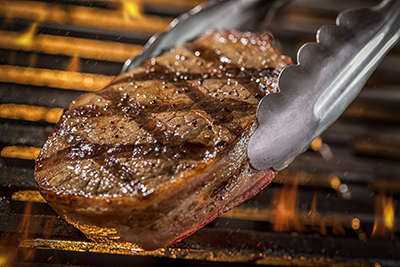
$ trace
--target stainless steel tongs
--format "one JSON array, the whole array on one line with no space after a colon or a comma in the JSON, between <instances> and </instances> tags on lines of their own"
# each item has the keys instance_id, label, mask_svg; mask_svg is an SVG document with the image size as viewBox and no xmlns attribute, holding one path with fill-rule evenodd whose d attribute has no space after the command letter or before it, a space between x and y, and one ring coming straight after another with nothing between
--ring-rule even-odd
<instances>
[{"instance_id":1,"label":"stainless steel tongs","mask_svg":"<svg viewBox=\"0 0 400 267\"><path fill-rule=\"evenodd\" d=\"M271 167L276 170L280 170L288 166L296 156L303 152L310 144L315 139L337 119L358 94L387 52L398 42L400 35L400 0L386 0L376 7L345 11L339 14L336 21L337 25L323 26L317 32L317 43L307 43L299 49L297 57L298 64L285 68L280 74L278 83L281 93L268 95L262 99L258 107L257 116L259 127L250 139L248 150L251 165L257 169L266 169Z\"/></svg>"},{"instance_id":2,"label":"stainless steel tongs","mask_svg":"<svg viewBox=\"0 0 400 267\"><path fill-rule=\"evenodd\" d=\"M257 111L258 127L250 140L248 148L248 156L253 167L260 170L270 168L281 170L290 164L296 156L305 151L312 141L337 119L358 94L372 73L386 54L396 43L400 37L400 0L384 0L378 7L345 11L339 14L335 25L324 26L317 31L317 43L309 43L300 48L297 57L298 64L286 68L281 72L278 83L281 93L267 95L261 100ZM123 72L138 66L145 60L159 55L173 47L192 40L210 29L233 29L258 31L266 26L261 23L266 17L270 19L277 9L288 1L245 0L225 1L214 0L193 9L174 20L167 32L151 37L141 55L126 61Z\"/></svg>"}]
</instances>

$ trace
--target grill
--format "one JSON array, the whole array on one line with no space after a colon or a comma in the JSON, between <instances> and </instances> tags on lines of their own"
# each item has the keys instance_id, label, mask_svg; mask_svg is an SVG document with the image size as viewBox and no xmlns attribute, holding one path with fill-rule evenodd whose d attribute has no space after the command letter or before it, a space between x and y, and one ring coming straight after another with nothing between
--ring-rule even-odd
<instances>
[{"instance_id":1,"label":"grill","mask_svg":"<svg viewBox=\"0 0 400 267\"><path fill-rule=\"evenodd\" d=\"M124 266L128 265L150 266L169 263L178 266L235 266L249 264L288 266L400 266L400 208L395 206L400 197L400 67L400 45L396 46L382 62L361 93L335 124L313 143L310 149L296 159L287 170L282 171L269 186L255 197L221 216L193 235L169 247L150 252L133 250L128 246L106 246L89 241L83 234L60 218L39 195L33 176L34 159L66 106L85 91L99 90L117 75L126 59L136 54L151 35L164 29L175 16L201 2L178 0L109 1L64 0L0 1L0 151L0 266ZM322 24L332 24L338 13L346 8L376 5L379 1L343 0L337 1L297 0L282 8L267 28L275 37L276 45L293 58L302 43L315 40L315 32Z\"/></svg>"}]
</instances>

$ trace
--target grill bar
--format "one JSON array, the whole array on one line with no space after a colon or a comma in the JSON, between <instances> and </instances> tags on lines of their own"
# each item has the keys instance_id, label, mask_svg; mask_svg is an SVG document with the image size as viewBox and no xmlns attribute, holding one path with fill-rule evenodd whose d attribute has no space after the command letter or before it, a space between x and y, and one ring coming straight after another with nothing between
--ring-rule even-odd
<instances>
[{"instance_id":1,"label":"grill bar","mask_svg":"<svg viewBox=\"0 0 400 267\"><path fill-rule=\"evenodd\" d=\"M126 20L119 10L109 10L92 7L46 3L35 1L2 1L0 4L1 16L9 18L17 18L40 22L74 25L81 27L99 28L102 29L133 32L143 32L151 34L155 32L162 31L170 23L171 19L157 16L143 15L143 20ZM106 19L98 19L100 18L108 18Z\"/></svg>"},{"instance_id":2,"label":"grill bar","mask_svg":"<svg viewBox=\"0 0 400 267\"><path fill-rule=\"evenodd\" d=\"M72 57L78 55L83 58L88 58L98 60L112 61L122 63L128 58L138 53L142 47L141 45L134 45L119 43L109 41L89 40L80 38L60 36L55 36L47 34L41 34L32 38L31 44L27 45L20 44L19 39L22 35L19 33L8 31L0 31L2 38L0 41L0 48L11 50L19 50L38 53L52 54L59 55L59 54Z\"/></svg>"},{"instance_id":3,"label":"grill bar","mask_svg":"<svg viewBox=\"0 0 400 267\"><path fill-rule=\"evenodd\" d=\"M2 74L1 82L5 82L7 83L12 82L21 84L25 84L37 86L42 86L66 89L75 90L96 91L102 88L111 82L112 77L86 73L81 73L66 71L44 69L14 66L8 66L4 65L0 67Z\"/></svg>"},{"instance_id":4,"label":"grill bar","mask_svg":"<svg viewBox=\"0 0 400 267\"><path fill-rule=\"evenodd\" d=\"M138 251L126 244L116 247L97 244L89 240L80 232L60 218L40 196L33 178L33 159L51 131L61 112L70 102L84 92L99 90L111 81L119 72L125 59L138 53L149 36L165 28L172 18L202 1L164 0L143 1L144 14L140 14L140 19L124 18L121 1L36 1L0 1L0 152L0 262L10 263L14 266L95 266L125 265L128 261L143 266L151 266L155 264L231 266L250 264L289 266L398 266L400 262L400 206L394 204L393 213L394 219L392 229L379 237L372 234L377 219L375 205L379 196L391 197L396 204L400 198L400 138L400 79L399 70L393 67L400 64L400 45L396 46L383 61L360 95L337 122L322 135L319 146L304 153L286 170L280 173L269 187L252 199L220 217L190 237L170 247L150 252ZM323 7L319 0L298 0L284 7L268 28L276 38L276 45L281 47L283 52L295 58L295 52L302 43L315 40L315 32L321 24L332 24L338 12L345 8L376 5L377 0L325 1ZM282 192L296 193L294 208L286 229L276 233L278 199Z\"/></svg>"}]
</instances>

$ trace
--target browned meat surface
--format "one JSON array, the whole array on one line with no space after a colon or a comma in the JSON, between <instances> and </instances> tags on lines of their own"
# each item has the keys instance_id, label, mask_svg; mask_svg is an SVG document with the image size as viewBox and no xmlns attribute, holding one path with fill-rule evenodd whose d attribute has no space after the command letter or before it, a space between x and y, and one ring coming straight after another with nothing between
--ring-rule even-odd
<instances>
[{"instance_id":1,"label":"browned meat surface","mask_svg":"<svg viewBox=\"0 0 400 267\"><path fill-rule=\"evenodd\" d=\"M281 69L292 62L272 47L270 37L232 31L220 31L209 33L195 41L174 49L163 55L145 62L142 66L116 78L114 82L99 92L85 94L69 106L46 142L36 163L35 178L44 197L57 212L92 239L99 242L128 242L144 249L154 249L169 245L192 233L217 216L253 196L268 184L276 173L272 170L258 171L251 168L246 153L247 143L257 124L255 116L259 100L267 93L277 91L276 79Z\"/></svg>"}]
</instances>

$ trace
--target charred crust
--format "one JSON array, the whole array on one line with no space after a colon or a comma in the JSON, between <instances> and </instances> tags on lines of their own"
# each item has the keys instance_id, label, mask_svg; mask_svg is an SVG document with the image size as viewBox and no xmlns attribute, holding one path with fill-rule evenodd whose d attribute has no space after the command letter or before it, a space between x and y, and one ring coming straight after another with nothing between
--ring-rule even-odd
<instances>
[{"instance_id":1,"label":"charred crust","mask_svg":"<svg viewBox=\"0 0 400 267\"><path fill-rule=\"evenodd\" d=\"M277 78L281 69L267 66L264 68L246 67L230 62L226 62L223 53L216 49L211 49L197 42L193 42L184 46L198 57L207 62L207 70L198 72L188 69L184 71L173 71L173 65L163 65L154 60L150 60L142 66L143 71L124 75L118 78L106 88L98 92L86 94L71 105L64 113L60 121L55 128L55 135L64 138L64 144L70 138L74 140L45 158L39 157L36 169L39 172L61 161L90 160L99 164L105 170L120 177L123 182L129 182L137 178L123 173L123 168L112 160L118 158L145 160L186 160L201 161L210 155L226 155L236 143L237 137L249 126L248 118L255 115L256 104L248 101L245 97L236 95L235 91L215 92L214 96L203 89L214 80L222 81L224 85L229 87L235 82L247 90L252 97L259 100L264 96L266 92L257 81L266 78ZM86 138L79 133L91 130L87 122L83 121L76 126L77 132L68 132L65 125L70 120L77 120L81 118L89 119L93 118L106 120L108 127L115 129L106 141L95 139ZM193 110L198 110L204 113L207 118L197 119L176 123L173 128L169 128L164 125L157 127L159 113L189 112ZM157 82L160 90L171 91L177 95L149 97L142 101L136 100L136 89L145 82ZM136 123L137 127L143 134L148 133L152 140L146 144L140 143L149 136L139 136L137 142L121 142L128 131L124 132L125 127L120 127L119 120ZM181 129L188 126L201 132L200 140L187 140L176 134L176 129ZM210 134L221 133L222 129L231 136L217 141L212 140L208 143L203 140L210 138ZM218 192L222 192L226 184L221 186ZM186 101L176 101L184 97ZM86 98L93 100L89 103ZM130 91L125 90L130 87Z\"/></svg>"}]
</instances>

